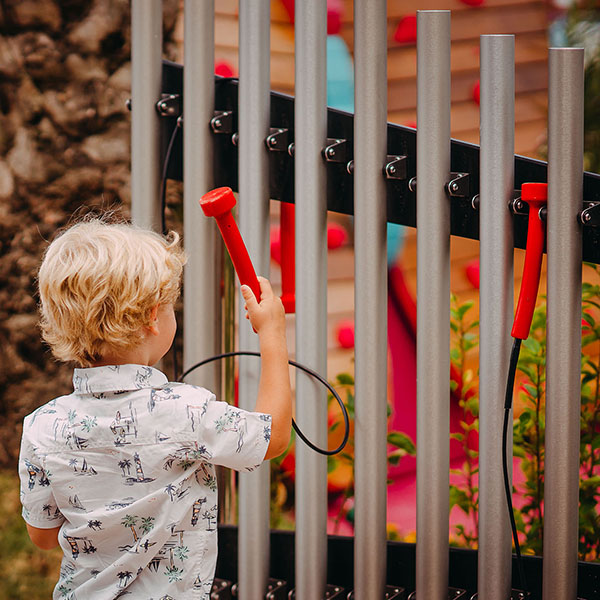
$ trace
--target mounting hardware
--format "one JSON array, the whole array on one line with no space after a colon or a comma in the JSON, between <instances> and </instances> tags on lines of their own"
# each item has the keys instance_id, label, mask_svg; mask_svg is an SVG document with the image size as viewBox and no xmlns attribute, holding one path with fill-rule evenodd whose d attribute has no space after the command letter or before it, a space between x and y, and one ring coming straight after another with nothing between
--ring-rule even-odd
<instances>
[{"instance_id":1,"label":"mounting hardware","mask_svg":"<svg viewBox=\"0 0 600 600\"><path fill-rule=\"evenodd\" d=\"M237 146L239 141L239 132L236 132L232 134L232 144L235 146Z\"/></svg>"},{"instance_id":2,"label":"mounting hardware","mask_svg":"<svg viewBox=\"0 0 600 600\"><path fill-rule=\"evenodd\" d=\"M384 172L386 179L401 180L406 179L407 173L406 156L388 155L386 164L384 168Z\"/></svg>"},{"instance_id":3,"label":"mounting hardware","mask_svg":"<svg viewBox=\"0 0 600 600\"><path fill-rule=\"evenodd\" d=\"M406 594L404 589L396 586L391 586L387 585L385 589L385 600L406 600ZM354 591L352 591L347 595L347 600L357 600L354 595Z\"/></svg>"},{"instance_id":4,"label":"mounting hardware","mask_svg":"<svg viewBox=\"0 0 600 600\"><path fill-rule=\"evenodd\" d=\"M474 210L479 210L480 202L480 196L481 195L477 194L471 199L471 205Z\"/></svg>"},{"instance_id":5,"label":"mounting hardware","mask_svg":"<svg viewBox=\"0 0 600 600\"><path fill-rule=\"evenodd\" d=\"M287 583L282 580L273 579L269 579L267 587L267 592L265 596L265 600L285 600L287 596Z\"/></svg>"},{"instance_id":6,"label":"mounting hardware","mask_svg":"<svg viewBox=\"0 0 600 600\"><path fill-rule=\"evenodd\" d=\"M467 197L469 193L469 173L457 172L450 172L451 179L446 186L446 191L450 197Z\"/></svg>"},{"instance_id":7,"label":"mounting hardware","mask_svg":"<svg viewBox=\"0 0 600 600\"><path fill-rule=\"evenodd\" d=\"M232 600L233 597L232 592L232 582L226 580L214 578L212 586L210 596L211 600Z\"/></svg>"},{"instance_id":8,"label":"mounting hardware","mask_svg":"<svg viewBox=\"0 0 600 600\"><path fill-rule=\"evenodd\" d=\"M215 111L213 118L210 121L210 126L213 132L219 134L233 134L233 111Z\"/></svg>"},{"instance_id":9,"label":"mounting hardware","mask_svg":"<svg viewBox=\"0 0 600 600\"><path fill-rule=\"evenodd\" d=\"M341 600L345 598L345 592L344 588L335 585L327 584L325 593L324 600ZM296 597L294 588L287 595L288 600L295 600Z\"/></svg>"},{"instance_id":10,"label":"mounting hardware","mask_svg":"<svg viewBox=\"0 0 600 600\"><path fill-rule=\"evenodd\" d=\"M453 588L448 588L448 600L457 600L462 599L466 600L466 596L467 592L463 589ZM409 595L408 600L417 600L416 590Z\"/></svg>"},{"instance_id":11,"label":"mounting hardware","mask_svg":"<svg viewBox=\"0 0 600 600\"><path fill-rule=\"evenodd\" d=\"M408 183L408 187L411 192L416 193L417 185L417 180L416 176L410 179Z\"/></svg>"},{"instance_id":12,"label":"mounting hardware","mask_svg":"<svg viewBox=\"0 0 600 600\"><path fill-rule=\"evenodd\" d=\"M600 225L600 203L590 202L584 202L584 208L579 215L579 220L582 225L587 226L595 227Z\"/></svg>"},{"instance_id":13,"label":"mounting hardware","mask_svg":"<svg viewBox=\"0 0 600 600\"><path fill-rule=\"evenodd\" d=\"M512 589L511 594L509 600L526 600L532 597L530 592L526 593L520 590ZM473 594L469 600L478 600L478 593Z\"/></svg>"},{"instance_id":14,"label":"mounting hardware","mask_svg":"<svg viewBox=\"0 0 600 600\"><path fill-rule=\"evenodd\" d=\"M265 140L266 147L271 151L279 151L284 152L288 150L290 144L289 141L289 130L286 128L271 128L270 133Z\"/></svg>"},{"instance_id":15,"label":"mounting hardware","mask_svg":"<svg viewBox=\"0 0 600 600\"><path fill-rule=\"evenodd\" d=\"M162 94L161 99L156 104L156 110L161 117L179 117L182 113L182 109L181 96L178 94Z\"/></svg>"},{"instance_id":16,"label":"mounting hardware","mask_svg":"<svg viewBox=\"0 0 600 600\"><path fill-rule=\"evenodd\" d=\"M345 163L350 159L350 146L345 139L328 138L326 147L323 149L322 154L326 162Z\"/></svg>"},{"instance_id":17,"label":"mounting hardware","mask_svg":"<svg viewBox=\"0 0 600 600\"><path fill-rule=\"evenodd\" d=\"M295 145L293 141L292 143L290 143L287 149L288 154L292 157L294 157L295 151Z\"/></svg>"}]
</instances>

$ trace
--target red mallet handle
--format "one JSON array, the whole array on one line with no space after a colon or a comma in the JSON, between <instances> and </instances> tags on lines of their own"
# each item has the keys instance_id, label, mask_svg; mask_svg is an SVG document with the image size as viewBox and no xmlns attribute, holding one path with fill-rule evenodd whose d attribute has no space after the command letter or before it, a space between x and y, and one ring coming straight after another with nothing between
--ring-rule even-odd
<instances>
[{"instance_id":1,"label":"red mallet handle","mask_svg":"<svg viewBox=\"0 0 600 600\"><path fill-rule=\"evenodd\" d=\"M258 302L261 296L260 286L255 271L231 210L237 203L230 187L221 187L204 194L198 202L206 216L215 218L241 284L248 285L252 290Z\"/></svg>"},{"instance_id":2,"label":"red mallet handle","mask_svg":"<svg viewBox=\"0 0 600 600\"><path fill-rule=\"evenodd\" d=\"M523 183L521 190L521 199L529 205L529 213L526 252L523 275L515 317L511 334L515 338L526 340L529 334L539 286L540 273L545 240L545 231L544 224L539 215L539 210L547 201L547 183Z\"/></svg>"}]
</instances>

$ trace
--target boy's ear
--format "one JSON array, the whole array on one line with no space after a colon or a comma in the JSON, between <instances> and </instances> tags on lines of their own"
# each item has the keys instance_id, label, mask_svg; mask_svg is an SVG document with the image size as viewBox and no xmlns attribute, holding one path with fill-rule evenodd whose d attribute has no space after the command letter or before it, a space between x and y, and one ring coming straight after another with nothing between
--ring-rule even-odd
<instances>
[{"instance_id":1,"label":"boy's ear","mask_svg":"<svg viewBox=\"0 0 600 600\"><path fill-rule=\"evenodd\" d=\"M147 328L152 334L157 335L159 334L157 319L159 305L157 304L151 309L150 316L150 323Z\"/></svg>"}]
</instances>

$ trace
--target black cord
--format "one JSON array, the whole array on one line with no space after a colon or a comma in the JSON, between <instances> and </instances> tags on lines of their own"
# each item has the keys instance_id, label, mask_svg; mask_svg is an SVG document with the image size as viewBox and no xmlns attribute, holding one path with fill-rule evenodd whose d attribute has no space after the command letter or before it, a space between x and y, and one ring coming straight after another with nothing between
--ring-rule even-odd
<instances>
[{"instance_id":1,"label":"black cord","mask_svg":"<svg viewBox=\"0 0 600 600\"><path fill-rule=\"evenodd\" d=\"M306 366L289 359L288 363L292 366L306 373L320 382L329 390L339 404L343 415L345 430L343 439L340 445L335 450L325 450L316 446L306 438L292 418L292 426L297 434L308 447L318 453L329 456L339 453L345 446L348 440L349 434L349 419L347 410L340 396L328 381L315 371ZM235 356L253 356L260 357L260 353L253 351L233 351L219 354L208 358L194 365L186 370L176 381L181 381L189 374L196 369L213 361Z\"/></svg>"},{"instance_id":2,"label":"black cord","mask_svg":"<svg viewBox=\"0 0 600 600\"><path fill-rule=\"evenodd\" d=\"M166 225L166 192L168 168L169 168L171 159L172 151L179 131L182 127L182 118L178 117L167 147L163 164L161 180L161 191L160 195L161 203L161 220L162 218L161 226L163 235L167 235L168 231Z\"/></svg>"},{"instance_id":3,"label":"black cord","mask_svg":"<svg viewBox=\"0 0 600 600\"><path fill-rule=\"evenodd\" d=\"M515 338L513 344L510 357L509 368L505 397L503 430L502 439L502 454L504 486L512 533L520 580L522 589L527 597L528 593L528 589L515 520L512 502L512 491L509 479L508 458L508 443L507 439L512 407L514 382L520 351L521 343L521 339Z\"/></svg>"}]
</instances>

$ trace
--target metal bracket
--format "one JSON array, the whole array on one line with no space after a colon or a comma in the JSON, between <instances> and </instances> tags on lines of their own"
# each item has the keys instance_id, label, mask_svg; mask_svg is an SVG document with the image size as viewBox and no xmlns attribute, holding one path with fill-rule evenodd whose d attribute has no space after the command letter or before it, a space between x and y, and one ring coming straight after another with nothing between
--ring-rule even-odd
<instances>
[{"instance_id":1,"label":"metal bracket","mask_svg":"<svg viewBox=\"0 0 600 600\"><path fill-rule=\"evenodd\" d=\"M326 162L347 163L350 157L350 144L344 139L328 138L326 147L323 149L322 154Z\"/></svg>"},{"instance_id":2,"label":"metal bracket","mask_svg":"<svg viewBox=\"0 0 600 600\"><path fill-rule=\"evenodd\" d=\"M345 599L345 592L344 588L335 585L327 584L324 600L340 600ZM294 600L296 597L294 588L287 595L288 600Z\"/></svg>"},{"instance_id":3,"label":"metal bracket","mask_svg":"<svg viewBox=\"0 0 600 600\"><path fill-rule=\"evenodd\" d=\"M582 225L587 226L596 227L600 225L600 203L588 202L584 202L584 208L579 215L579 220Z\"/></svg>"},{"instance_id":4,"label":"metal bracket","mask_svg":"<svg viewBox=\"0 0 600 600\"><path fill-rule=\"evenodd\" d=\"M406 600L406 594L404 589L396 586L391 586L387 585L385 589L385 593L384 600ZM355 600L354 590L347 595L347 600Z\"/></svg>"},{"instance_id":5,"label":"metal bracket","mask_svg":"<svg viewBox=\"0 0 600 600\"><path fill-rule=\"evenodd\" d=\"M446 186L446 191L450 197L467 197L469 193L469 173L459 172L451 172L451 179Z\"/></svg>"},{"instance_id":6,"label":"metal bracket","mask_svg":"<svg viewBox=\"0 0 600 600\"><path fill-rule=\"evenodd\" d=\"M265 600L285 600L287 596L287 582L283 581L284 580L269 579L267 587L267 592L265 596Z\"/></svg>"},{"instance_id":7,"label":"metal bracket","mask_svg":"<svg viewBox=\"0 0 600 600\"><path fill-rule=\"evenodd\" d=\"M290 145L289 140L289 130L286 128L271 128L270 133L265 140L265 145L269 151L274 151L287 152Z\"/></svg>"},{"instance_id":8,"label":"metal bracket","mask_svg":"<svg viewBox=\"0 0 600 600\"><path fill-rule=\"evenodd\" d=\"M467 594L466 590L455 588L448 588L448 600L453 600L466 599L466 594ZM409 595L408 600L417 600L416 590Z\"/></svg>"},{"instance_id":9,"label":"metal bracket","mask_svg":"<svg viewBox=\"0 0 600 600\"><path fill-rule=\"evenodd\" d=\"M232 600L233 597L232 592L232 582L225 580L214 578L212 586L210 596L211 600Z\"/></svg>"},{"instance_id":10,"label":"metal bracket","mask_svg":"<svg viewBox=\"0 0 600 600\"><path fill-rule=\"evenodd\" d=\"M526 593L520 590L512 589L511 594L509 600L526 600L532 597L530 592ZM478 593L471 596L470 600L478 600Z\"/></svg>"},{"instance_id":11,"label":"metal bracket","mask_svg":"<svg viewBox=\"0 0 600 600\"><path fill-rule=\"evenodd\" d=\"M386 164L384 168L384 172L386 179L397 180L401 180L406 179L407 173L407 156L388 155Z\"/></svg>"},{"instance_id":12,"label":"metal bracket","mask_svg":"<svg viewBox=\"0 0 600 600\"><path fill-rule=\"evenodd\" d=\"M161 99L156 104L156 110L161 117L179 117L182 113L182 109L181 96L178 94L162 94Z\"/></svg>"},{"instance_id":13,"label":"metal bracket","mask_svg":"<svg viewBox=\"0 0 600 600\"><path fill-rule=\"evenodd\" d=\"M213 132L217 134L233 134L233 111L215 111L213 118L210 121L210 126Z\"/></svg>"}]
</instances>

